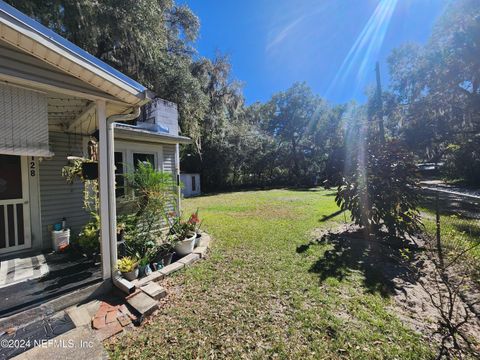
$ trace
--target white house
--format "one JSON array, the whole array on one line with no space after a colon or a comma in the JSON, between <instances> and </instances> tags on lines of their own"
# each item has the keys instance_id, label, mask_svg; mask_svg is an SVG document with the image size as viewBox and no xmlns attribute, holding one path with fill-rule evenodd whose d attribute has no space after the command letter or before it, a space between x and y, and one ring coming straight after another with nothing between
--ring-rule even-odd
<instances>
[{"instance_id":1,"label":"white house","mask_svg":"<svg viewBox=\"0 0 480 360\"><path fill-rule=\"evenodd\" d=\"M138 160L149 160L160 170L171 172L179 180L179 144L188 143L189 139L178 135L178 118L175 104L156 99L147 109L136 126L122 123L139 117L141 107L153 100L154 94L145 87L106 64L4 2L0 0L0 296L6 293L5 286L31 281L49 270L48 258L42 253L52 247L51 234L52 226L64 218L73 233L77 233L89 218L83 207L83 187L81 183L67 184L61 173L62 167L68 163L67 157L85 155L91 133L98 133L98 156L102 262L100 276L103 281L110 281L117 258L115 177L119 178L123 163L132 164ZM27 291L24 300L29 301Z\"/></svg>"}]
</instances>

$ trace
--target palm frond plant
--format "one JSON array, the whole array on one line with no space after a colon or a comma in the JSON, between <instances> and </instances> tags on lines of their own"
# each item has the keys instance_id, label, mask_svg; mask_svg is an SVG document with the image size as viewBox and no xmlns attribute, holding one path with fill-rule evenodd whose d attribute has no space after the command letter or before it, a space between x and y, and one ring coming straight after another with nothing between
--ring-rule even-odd
<instances>
[{"instance_id":1,"label":"palm frond plant","mask_svg":"<svg viewBox=\"0 0 480 360\"><path fill-rule=\"evenodd\" d=\"M134 205L134 214L131 215L131 220L135 226L126 226L125 244L127 253L133 256L138 254L139 259L148 257L150 261L154 260L157 253L163 249L162 244L167 241L166 237L161 230L167 223L167 211L176 203L177 187L174 181L172 174L156 170L149 161L144 163L138 163L138 167L134 171L128 172L125 176L127 182L128 188L132 190L132 202Z\"/></svg>"}]
</instances>

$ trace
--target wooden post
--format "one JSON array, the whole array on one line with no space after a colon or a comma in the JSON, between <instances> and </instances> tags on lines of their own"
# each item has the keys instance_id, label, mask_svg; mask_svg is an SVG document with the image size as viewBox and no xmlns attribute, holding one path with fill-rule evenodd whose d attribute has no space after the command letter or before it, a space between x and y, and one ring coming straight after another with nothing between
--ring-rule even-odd
<instances>
[{"instance_id":1,"label":"wooden post","mask_svg":"<svg viewBox=\"0 0 480 360\"><path fill-rule=\"evenodd\" d=\"M440 213L439 198L439 194L437 190L435 198L436 212L436 234L437 250L441 269L445 268L444 267L443 255L442 251L441 238L441 222Z\"/></svg>"}]
</instances>

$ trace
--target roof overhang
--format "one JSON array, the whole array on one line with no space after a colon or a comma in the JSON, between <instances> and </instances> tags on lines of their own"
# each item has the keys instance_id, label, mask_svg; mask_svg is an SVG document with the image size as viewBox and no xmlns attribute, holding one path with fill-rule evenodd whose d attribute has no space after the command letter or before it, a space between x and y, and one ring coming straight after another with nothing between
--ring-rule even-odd
<instances>
[{"instance_id":1,"label":"roof overhang","mask_svg":"<svg viewBox=\"0 0 480 360\"><path fill-rule=\"evenodd\" d=\"M0 0L0 38L9 44L29 54L106 93L123 103L134 106L140 106L150 101L154 95L142 85L118 71L110 66L19 11Z\"/></svg>"},{"instance_id":2,"label":"roof overhang","mask_svg":"<svg viewBox=\"0 0 480 360\"><path fill-rule=\"evenodd\" d=\"M152 143L175 144L191 144L192 140L187 137L181 136L158 132L154 132L142 129L136 128L137 127L117 123L115 129L115 139L131 141L140 141L144 143Z\"/></svg>"}]
</instances>

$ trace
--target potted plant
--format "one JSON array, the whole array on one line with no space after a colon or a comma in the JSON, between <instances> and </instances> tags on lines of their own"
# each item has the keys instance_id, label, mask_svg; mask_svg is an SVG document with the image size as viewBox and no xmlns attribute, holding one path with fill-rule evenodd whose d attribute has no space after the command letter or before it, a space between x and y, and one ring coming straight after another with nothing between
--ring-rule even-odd
<instances>
[{"instance_id":1,"label":"potted plant","mask_svg":"<svg viewBox=\"0 0 480 360\"><path fill-rule=\"evenodd\" d=\"M198 214L198 208L195 213L192 213L188 221L188 223L191 227L191 231L195 232L196 236L195 241L195 247L199 246L202 234L200 228L202 224L202 222L199 217Z\"/></svg>"},{"instance_id":2,"label":"potted plant","mask_svg":"<svg viewBox=\"0 0 480 360\"><path fill-rule=\"evenodd\" d=\"M150 266L150 258L147 256L145 256L139 260L139 276L142 277L150 275L152 272L152 270Z\"/></svg>"},{"instance_id":3,"label":"potted plant","mask_svg":"<svg viewBox=\"0 0 480 360\"><path fill-rule=\"evenodd\" d=\"M129 257L127 256L122 258L117 261L117 267L118 269L121 273L124 278L130 281L134 280L138 277L139 273L138 263L135 258Z\"/></svg>"},{"instance_id":4,"label":"potted plant","mask_svg":"<svg viewBox=\"0 0 480 360\"><path fill-rule=\"evenodd\" d=\"M92 212L92 218L88 223L83 226L82 230L78 236L78 244L88 258L93 259L100 251L99 233L100 223L100 218L98 214Z\"/></svg>"},{"instance_id":5,"label":"potted plant","mask_svg":"<svg viewBox=\"0 0 480 360\"><path fill-rule=\"evenodd\" d=\"M167 235L163 241L158 247L158 251L154 260L155 263L164 266L171 264L173 256L175 253L174 248L177 240L176 236L171 234L167 234Z\"/></svg>"},{"instance_id":6,"label":"potted plant","mask_svg":"<svg viewBox=\"0 0 480 360\"><path fill-rule=\"evenodd\" d=\"M84 180L94 180L98 179L98 163L96 162L88 162L86 161L82 163L81 168L82 168L81 175Z\"/></svg>"},{"instance_id":7,"label":"potted plant","mask_svg":"<svg viewBox=\"0 0 480 360\"><path fill-rule=\"evenodd\" d=\"M177 241L174 247L175 252L180 256L184 256L189 254L193 252L195 244L196 234L192 228L192 224L187 221L182 220L180 216L173 216L169 218L170 224L170 229L169 234L175 236Z\"/></svg>"}]
</instances>

